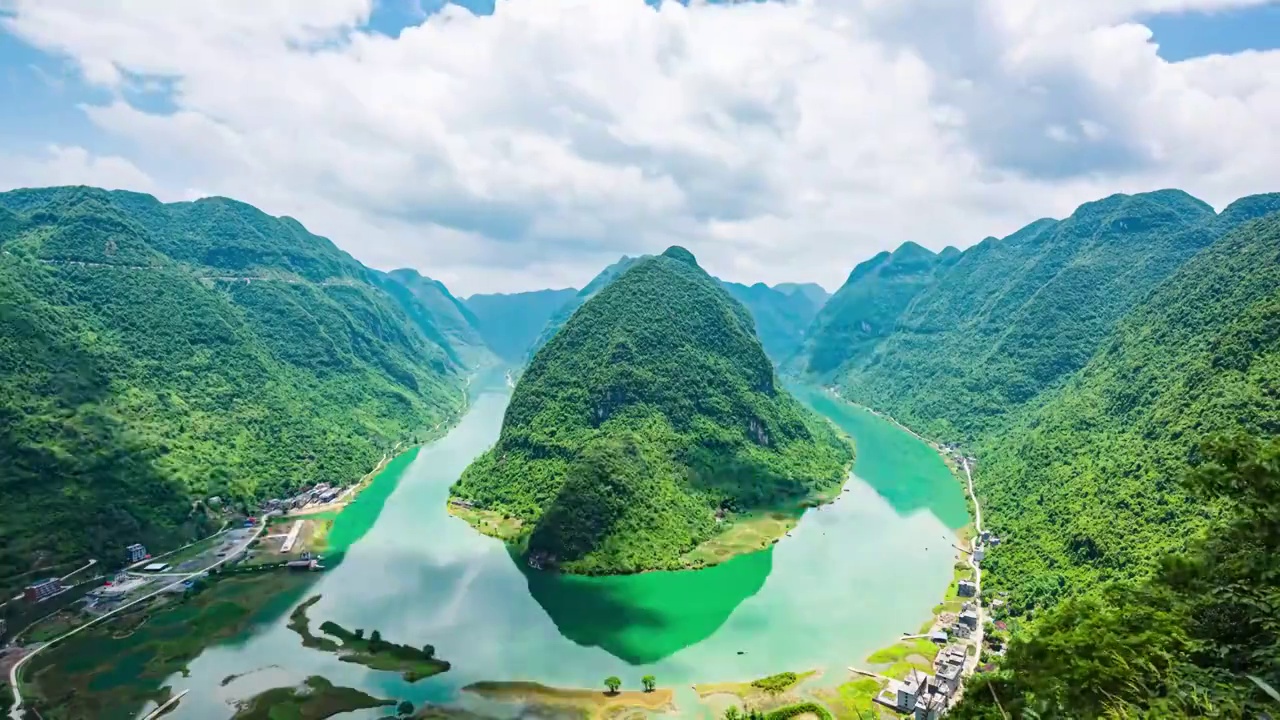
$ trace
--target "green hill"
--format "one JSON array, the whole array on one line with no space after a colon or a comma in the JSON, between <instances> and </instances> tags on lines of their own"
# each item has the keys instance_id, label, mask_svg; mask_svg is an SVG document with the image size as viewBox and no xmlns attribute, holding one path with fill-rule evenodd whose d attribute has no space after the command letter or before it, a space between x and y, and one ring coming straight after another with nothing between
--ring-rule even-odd
<instances>
[{"instance_id":1,"label":"green hill","mask_svg":"<svg viewBox=\"0 0 1280 720\"><path fill-rule=\"evenodd\" d=\"M1088 362L1121 317L1191 257L1240 223L1231 212L1216 217L1210 207L1182 192L1169 190L1130 196L1118 195L1084 205L1065 221L1041 220L1002 240L990 238L946 261L909 301L886 336L867 339L875 348L863 345L832 373L846 397L886 412L919 431L944 440L968 441L999 428L1010 411L1025 407L1047 390L1057 387ZM866 308L868 300L881 297L871 292L848 308L829 302L828 313L855 318L877 314ZM821 328L813 334L816 347L828 342ZM843 319L836 327L850 327Z\"/></svg>"},{"instance_id":2,"label":"green hill","mask_svg":"<svg viewBox=\"0 0 1280 720\"><path fill-rule=\"evenodd\" d=\"M807 331L807 336L801 356L790 363L798 369L822 377L841 368L859 364L869 357L878 343L896 330L899 319L915 297L934 282L936 272L950 265L933 252L909 241L892 253L882 252L857 266L840 289L822 306Z\"/></svg>"},{"instance_id":3,"label":"green hill","mask_svg":"<svg viewBox=\"0 0 1280 720\"><path fill-rule=\"evenodd\" d=\"M620 260L606 267L581 290L557 309L550 317L533 344L529 348L527 356L528 361L561 329L577 309L637 262L650 256L636 257L623 256Z\"/></svg>"},{"instance_id":4,"label":"green hill","mask_svg":"<svg viewBox=\"0 0 1280 720\"><path fill-rule=\"evenodd\" d=\"M754 319L757 333L766 353L776 363L780 363L795 352L806 330L826 300L826 291L814 284L785 284L772 288L760 283L751 286L721 281L726 290L747 308ZM603 270L573 298L554 313L529 352L529 359L558 332L578 308L636 263L651 256L634 257L625 256Z\"/></svg>"},{"instance_id":5,"label":"green hill","mask_svg":"<svg viewBox=\"0 0 1280 720\"><path fill-rule=\"evenodd\" d=\"M1032 412L979 447L978 490L989 526L1004 539L984 560L984 594L1008 590L1012 610L1036 620L1012 642L1000 674L979 680L955 715L961 718L1041 717L1261 717L1277 705L1251 676L1280 689L1280 561L1280 265L1280 195L1249 197L1230 206L1218 219L1227 224L1274 213L1240 226L1191 259L1121 320L1081 371Z\"/></svg>"},{"instance_id":6,"label":"green hill","mask_svg":"<svg viewBox=\"0 0 1280 720\"><path fill-rule=\"evenodd\" d=\"M480 320L440 282L423 276L413 269L398 269L384 274L376 274L380 286L402 306L426 338L443 349L455 364L471 367L481 364L492 357L479 330Z\"/></svg>"},{"instance_id":7,"label":"green hill","mask_svg":"<svg viewBox=\"0 0 1280 720\"><path fill-rule=\"evenodd\" d=\"M479 323L477 327L487 347L500 358L510 363L520 363L526 361L531 348L537 341L551 317L577 294L578 290L570 289L546 290L507 294L484 294L472 295L463 301Z\"/></svg>"},{"instance_id":8,"label":"green hill","mask_svg":"<svg viewBox=\"0 0 1280 720\"><path fill-rule=\"evenodd\" d=\"M664 255L639 261L582 306L536 356L515 388L498 443L469 467L452 490L453 499L475 507L454 509L482 529L512 539L535 564L552 564L572 573L614 573L694 566L765 546L793 523L802 505L833 496L847 476L852 450L831 426L808 412L777 384L772 366L754 334L752 317L681 248L670 248Z\"/></svg>"},{"instance_id":9,"label":"green hill","mask_svg":"<svg viewBox=\"0 0 1280 720\"><path fill-rule=\"evenodd\" d=\"M430 319L420 307L416 318L382 288L379 276L290 218L275 218L224 197L166 205L147 195L70 187L0 193L0 456L4 457L0 489L7 510L0 519L0 584L20 584L29 570L82 562L88 556L118 559L124 545L138 540L160 550L209 528L205 499L218 496L225 506L243 506L311 482L349 483L364 474L393 446L454 417L463 407L461 365L423 332Z\"/></svg>"}]
</instances>

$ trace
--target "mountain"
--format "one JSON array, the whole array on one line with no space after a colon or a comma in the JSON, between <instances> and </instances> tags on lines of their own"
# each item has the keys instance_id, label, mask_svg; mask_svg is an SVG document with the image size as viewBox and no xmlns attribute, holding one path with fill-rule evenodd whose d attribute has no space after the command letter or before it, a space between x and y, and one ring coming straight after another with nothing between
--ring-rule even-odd
<instances>
[{"instance_id":1,"label":"mountain","mask_svg":"<svg viewBox=\"0 0 1280 720\"><path fill-rule=\"evenodd\" d=\"M413 269L399 269L386 273L374 273L380 286L404 308L426 338L443 349L454 364L473 368L491 355L479 330L480 320L440 282L423 276Z\"/></svg>"},{"instance_id":2,"label":"mountain","mask_svg":"<svg viewBox=\"0 0 1280 720\"><path fill-rule=\"evenodd\" d=\"M166 205L147 195L77 187L0 192L0 454L4 459L0 490L7 510L0 519L0 579L7 586L19 584L36 565L45 574L67 563L82 564L87 556L117 559L131 541L163 549L210 528L206 499L217 495L225 506L243 507L308 482L348 483L368 472L391 447L454 417L463 408L462 367L424 332L429 317L420 307L415 318L384 288L380 276L290 218L273 218L250 206L220 197Z\"/></svg>"},{"instance_id":3,"label":"mountain","mask_svg":"<svg viewBox=\"0 0 1280 720\"><path fill-rule=\"evenodd\" d=\"M857 364L870 356L879 342L897 329L898 320L917 296L934 282L936 273L950 266L951 262L916 244L908 241L892 253L882 252L855 267L844 284L825 304L812 322L800 358L792 361L801 371L823 376L851 364Z\"/></svg>"},{"instance_id":4,"label":"mountain","mask_svg":"<svg viewBox=\"0 0 1280 720\"><path fill-rule=\"evenodd\" d=\"M477 328L489 349L502 359L510 363L524 362L529 351L553 315L576 295L577 289L544 290L507 294L482 294L470 296L463 301L478 322Z\"/></svg>"},{"instance_id":5,"label":"mountain","mask_svg":"<svg viewBox=\"0 0 1280 720\"><path fill-rule=\"evenodd\" d=\"M1036 622L1013 639L999 674L979 681L993 690L967 691L958 718L1039 717L1259 717L1277 707L1253 677L1280 688L1280 629L1275 609L1280 603L1280 335L1280 195L1249 197L1228 207L1217 220L1236 228L1188 261L1115 325L1087 364L1045 402L980 447L976 481L987 524L1003 539L984 559L984 594L1007 591L1015 615L1035 611Z\"/></svg>"},{"instance_id":6,"label":"mountain","mask_svg":"<svg viewBox=\"0 0 1280 720\"><path fill-rule=\"evenodd\" d=\"M1066 220L1040 220L1002 240L990 238L942 263L926 278L923 253L915 252L922 263L913 282L894 286L902 295L866 293L855 303L828 302L827 319L839 313L837 328L857 327L857 319L878 316L868 307L869 298L892 296L896 299L881 317L890 317L901 299L915 291L885 337L869 337L830 374L846 397L885 412L925 434L945 440L969 441L1000 428L1008 413L1032 404L1042 393L1060 385L1091 358L1118 320L1187 260L1240 223L1235 214L1216 215L1208 205L1180 191L1168 190L1136 195L1117 195L1081 206ZM841 347L821 327L813 333L814 347Z\"/></svg>"},{"instance_id":7,"label":"mountain","mask_svg":"<svg viewBox=\"0 0 1280 720\"><path fill-rule=\"evenodd\" d=\"M737 283L721 281L724 288L736 299L746 307L754 319L758 336L767 355L778 365L795 353L804 338L805 330L810 326L822 305L813 299L818 295L812 290L804 287L816 287L821 291L820 286L797 286L791 293L759 283L749 286Z\"/></svg>"},{"instance_id":8,"label":"mountain","mask_svg":"<svg viewBox=\"0 0 1280 720\"><path fill-rule=\"evenodd\" d=\"M759 283L751 286L721 281L733 297L745 305L754 318L758 334L767 354L777 363L791 355L798 346L803 334L826 299L826 291L816 284L786 284L771 288ZM529 351L530 358L557 333L579 307L636 263L651 256L646 255L637 257L625 256L602 271L572 299L555 312Z\"/></svg>"},{"instance_id":9,"label":"mountain","mask_svg":"<svg viewBox=\"0 0 1280 720\"><path fill-rule=\"evenodd\" d=\"M453 510L486 531L511 539L535 565L551 564L568 572L598 574L696 566L764 546L759 537L780 536L806 505L832 497L848 474L852 450L831 426L806 410L777 383L773 368L754 333L752 317L683 248L673 247L660 256L639 260L575 312L565 326L535 356L514 391L497 444L469 467L452 489Z\"/></svg>"},{"instance_id":10,"label":"mountain","mask_svg":"<svg viewBox=\"0 0 1280 720\"><path fill-rule=\"evenodd\" d=\"M773 286L773 289L788 295L803 294L812 305L820 309L830 299L831 295L825 288L815 283L781 283Z\"/></svg>"},{"instance_id":11,"label":"mountain","mask_svg":"<svg viewBox=\"0 0 1280 720\"><path fill-rule=\"evenodd\" d=\"M994 584L1012 590L1015 601L1028 607L1053 603L1059 594L1085 588L1100 579L1145 573L1168 551L1184 547L1193 532L1213 518L1213 511L1189 497L1173 482L1184 472L1196 442L1215 433L1243 430L1262 435L1280 434L1280 290L1280 214L1239 227L1190 261L1121 321L1087 365L1043 405L980 447L978 481L988 526L1012 539L986 561ZM1239 220L1252 214L1233 206L1223 213ZM1269 205L1280 212L1280 194ZM1249 199L1255 211L1268 207Z\"/></svg>"},{"instance_id":12,"label":"mountain","mask_svg":"<svg viewBox=\"0 0 1280 720\"><path fill-rule=\"evenodd\" d=\"M565 324L577 309L637 262L650 256L633 257L626 256L605 268L581 290L553 313L528 351L527 358L531 359Z\"/></svg>"}]
</instances>

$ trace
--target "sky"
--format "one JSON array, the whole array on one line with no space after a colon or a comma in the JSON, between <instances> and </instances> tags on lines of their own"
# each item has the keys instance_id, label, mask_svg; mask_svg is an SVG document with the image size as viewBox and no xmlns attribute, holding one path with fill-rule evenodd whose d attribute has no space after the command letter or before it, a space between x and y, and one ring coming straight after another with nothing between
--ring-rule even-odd
<instances>
[{"instance_id":1,"label":"sky","mask_svg":"<svg viewBox=\"0 0 1280 720\"><path fill-rule=\"evenodd\" d=\"M1243 195L1280 189L1280 4L1258 0L778 0L718 3L624 0L253 0L0 0L0 189L77 183L147 192L169 202L222 194L298 220L374 268L414 267L462 294L582 285L617 257L684 245L717 277L742 282L815 281L834 291L857 263L909 239L936 250L1006 235L1039 217L1066 217L1077 205L1112 194L1180 187L1220 208Z\"/></svg>"}]
</instances>

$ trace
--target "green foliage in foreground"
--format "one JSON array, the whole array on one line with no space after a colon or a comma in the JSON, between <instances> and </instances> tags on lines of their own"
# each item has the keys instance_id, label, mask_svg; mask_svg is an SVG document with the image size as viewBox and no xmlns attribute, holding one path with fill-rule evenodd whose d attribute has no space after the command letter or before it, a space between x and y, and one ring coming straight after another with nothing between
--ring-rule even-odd
<instances>
[{"instance_id":1,"label":"green foliage in foreground","mask_svg":"<svg viewBox=\"0 0 1280 720\"><path fill-rule=\"evenodd\" d=\"M370 270L289 218L272 218L246 205L220 198L166 205L148 196L79 187L0 193L0 458L0 494L6 506L0 521L0 587L22 585L33 565L82 564L90 555L115 561L131 541L159 550L209 530L205 499L218 495L226 506L247 505L312 481L347 484L368 471L393 445L443 421L463 407L460 370L445 350L425 337L430 310L414 311L382 290Z\"/></svg>"},{"instance_id":2,"label":"green foliage in foreground","mask_svg":"<svg viewBox=\"0 0 1280 720\"><path fill-rule=\"evenodd\" d=\"M1014 637L999 671L968 683L964 702L949 716L964 720L1087 718L1124 718L1262 717L1262 713L1280 714L1280 703L1267 689L1280 687L1280 511L1280 438L1262 441L1244 436L1212 440L1197 452L1203 461L1187 476L1187 492L1204 502L1223 505L1223 518L1186 552L1165 558L1152 578L1110 585L1102 591L1067 601L1039 617L1030 631Z\"/></svg>"},{"instance_id":3,"label":"green foliage in foreground","mask_svg":"<svg viewBox=\"0 0 1280 720\"><path fill-rule=\"evenodd\" d=\"M845 477L852 451L830 426L814 416L777 385L773 369L754 334L752 318L683 250L675 247L663 255L639 262L581 307L534 359L515 389L497 445L470 465L452 491L454 496L484 508L520 518L530 530L527 552L571 572L611 573L680 567L682 555L717 532L716 512L797 505L814 492L835 489Z\"/></svg>"}]
</instances>

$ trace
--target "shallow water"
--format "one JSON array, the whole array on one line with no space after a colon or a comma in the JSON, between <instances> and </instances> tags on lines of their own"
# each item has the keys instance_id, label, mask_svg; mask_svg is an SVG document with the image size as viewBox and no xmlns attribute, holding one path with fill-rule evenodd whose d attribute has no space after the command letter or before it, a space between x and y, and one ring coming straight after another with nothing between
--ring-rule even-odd
<instances>
[{"instance_id":1,"label":"shallow water","mask_svg":"<svg viewBox=\"0 0 1280 720\"><path fill-rule=\"evenodd\" d=\"M654 674L662 686L752 678L787 670L842 669L905 632L915 632L942 596L952 575L954 530L968 522L962 489L931 448L882 419L807 388L799 396L846 429L859 443L854 477L836 503L807 513L790 536L768 549L704 570L602 578L570 577L531 572L513 560L500 542L480 535L444 510L449 487L468 463L496 440L508 397L505 387L479 392L467 417L443 440L395 459L337 520L329 540L346 553L343 561L290 603L319 592L324 597L309 612L313 628L326 619L350 628L378 629L391 642L435 645L438 656L454 664L450 672L409 685L393 673L372 671L302 646L283 613L234 642L210 648L190 664L190 674L168 679L175 691L191 690L171 719L226 720L230 701L316 674L379 696L421 703L455 701L460 687L479 680L527 680L562 686L597 687L607 675L618 675L627 687L638 687L641 675ZM682 714L703 714L681 693ZM265 669L221 686L224 677Z\"/></svg>"}]
</instances>

